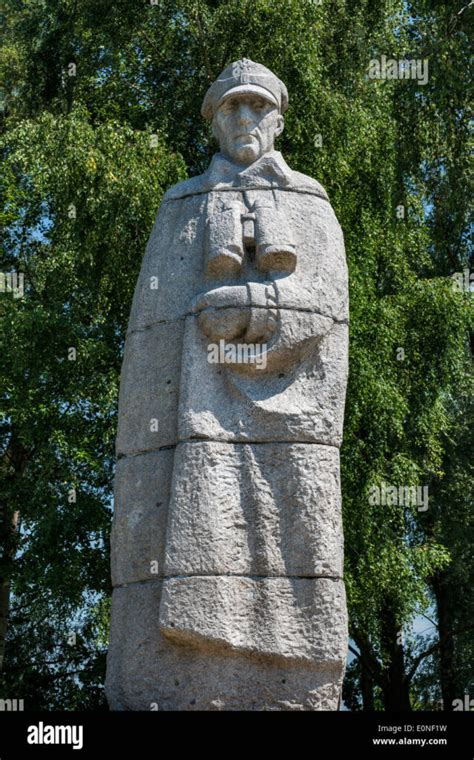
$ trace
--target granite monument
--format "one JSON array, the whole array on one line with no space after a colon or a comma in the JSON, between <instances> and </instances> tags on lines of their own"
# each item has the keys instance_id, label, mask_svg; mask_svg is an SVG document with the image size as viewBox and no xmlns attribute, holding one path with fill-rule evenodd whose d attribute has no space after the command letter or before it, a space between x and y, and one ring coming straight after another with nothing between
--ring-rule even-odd
<instances>
[{"instance_id":1,"label":"granite monument","mask_svg":"<svg viewBox=\"0 0 474 760\"><path fill-rule=\"evenodd\" d=\"M273 144L283 127L289 97L284 83L264 66L244 58L229 65L209 88L202 105L202 116L210 122L219 147L206 172L169 188L163 199L144 257L132 305L121 375L112 549L113 601L105 693L113 710L337 710L347 651L347 619L343 572L343 544L339 466L348 360L348 287L343 235L325 191L317 181L290 168Z\"/></svg>"}]
</instances>

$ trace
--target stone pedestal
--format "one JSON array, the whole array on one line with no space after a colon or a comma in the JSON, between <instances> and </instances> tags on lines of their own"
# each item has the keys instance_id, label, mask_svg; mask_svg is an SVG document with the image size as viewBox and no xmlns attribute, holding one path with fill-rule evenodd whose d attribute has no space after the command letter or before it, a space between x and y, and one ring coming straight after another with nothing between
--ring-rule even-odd
<instances>
[{"instance_id":1,"label":"stone pedestal","mask_svg":"<svg viewBox=\"0 0 474 760\"><path fill-rule=\"evenodd\" d=\"M287 650L292 656L268 654L262 651L246 652L207 638L195 641L172 628L170 619L164 631L160 626L159 611L163 601L162 592L163 580L152 580L116 588L113 595L111 642L107 680L107 691L111 710L337 710L347 645L345 634L346 621L344 588L341 581L330 579L287 580L278 590L282 605L273 611L286 613L288 600L295 598L305 602L307 615L314 615L314 651L310 652L311 643L306 639L303 623L296 633L299 640L298 648L293 646L292 631L287 631ZM235 610L235 616L246 615L246 625L252 626L256 639L259 633L258 606L255 601L265 599L265 585L279 583L278 579L271 581L235 577L226 579L220 591L226 594L231 586L239 586L239 596L245 592L248 599L247 608ZM199 593L192 597L192 605L199 605ZM173 580L164 605L173 595ZM217 581L213 578L204 578L211 587ZM261 622L266 625L265 617L262 613ZM284 615L280 625L286 625Z\"/></svg>"}]
</instances>

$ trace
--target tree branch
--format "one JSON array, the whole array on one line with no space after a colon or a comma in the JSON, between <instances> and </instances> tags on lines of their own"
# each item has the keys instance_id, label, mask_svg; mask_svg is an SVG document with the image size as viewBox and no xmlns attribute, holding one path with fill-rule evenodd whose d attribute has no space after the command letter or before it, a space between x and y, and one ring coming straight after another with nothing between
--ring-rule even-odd
<instances>
[{"instance_id":1,"label":"tree branch","mask_svg":"<svg viewBox=\"0 0 474 760\"><path fill-rule=\"evenodd\" d=\"M469 625L451 631L432 645L426 650L416 657L409 671L405 676L405 680L409 683L415 675L416 671L423 660L432 654L452 637L461 633L474 630L474 625Z\"/></svg>"}]
</instances>

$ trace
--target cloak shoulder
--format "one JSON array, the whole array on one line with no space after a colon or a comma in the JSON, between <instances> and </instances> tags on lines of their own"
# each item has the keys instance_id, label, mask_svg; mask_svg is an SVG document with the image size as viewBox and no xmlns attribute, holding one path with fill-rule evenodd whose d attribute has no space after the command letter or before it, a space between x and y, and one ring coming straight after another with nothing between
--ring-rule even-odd
<instances>
[{"instance_id":1,"label":"cloak shoulder","mask_svg":"<svg viewBox=\"0 0 474 760\"><path fill-rule=\"evenodd\" d=\"M206 192L205 184L206 173L189 178L178 183L168 188L163 198L163 203L185 197L201 193Z\"/></svg>"},{"instance_id":2,"label":"cloak shoulder","mask_svg":"<svg viewBox=\"0 0 474 760\"><path fill-rule=\"evenodd\" d=\"M328 196L322 185L316 180L299 172L292 170L288 166L288 170L282 178L275 176L268 178L259 175L247 177L241 181L235 177L232 182L223 180L216 183L215 178L208 170L202 174L188 179L178 183L168 189L163 198L163 203L193 195L207 193L214 190L239 190L262 189L267 188L272 189L279 188L284 190L311 194L329 202Z\"/></svg>"},{"instance_id":3,"label":"cloak shoulder","mask_svg":"<svg viewBox=\"0 0 474 760\"><path fill-rule=\"evenodd\" d=\"M323 186L316 180L311 177L297 171L291 169L292 181L292 188L301 192L307 192L318 196L329 202L329 198Z\"/></svg>"}]
</instances>

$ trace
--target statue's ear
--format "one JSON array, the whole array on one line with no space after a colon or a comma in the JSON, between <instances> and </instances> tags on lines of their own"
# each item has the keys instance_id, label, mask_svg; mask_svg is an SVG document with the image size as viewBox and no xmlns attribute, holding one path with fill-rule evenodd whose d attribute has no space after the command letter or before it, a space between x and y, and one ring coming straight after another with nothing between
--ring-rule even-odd
<instances>
[{"instance_id":1,"label":"statue's ear","mask_svg":"<svg viewBox=\"0 0 474 760\"><path fill-rule=\"evenodd\" d=\"M277 118L277 125L275 131L275 136L278 136L283 132L284 128L284 119L283 115L280 114Z\"/></svg>"},{"instance_id":2,"label":"statue's ear","mask_svg":"<svg viewBox=\"0 0 474 760\"><path fill-rule=\"evenodd\" d=\"M212 134L215 140L218 142L218 138L217 131L214 118L213 117L211 124Z\"/></svg>"}]
</instances>

